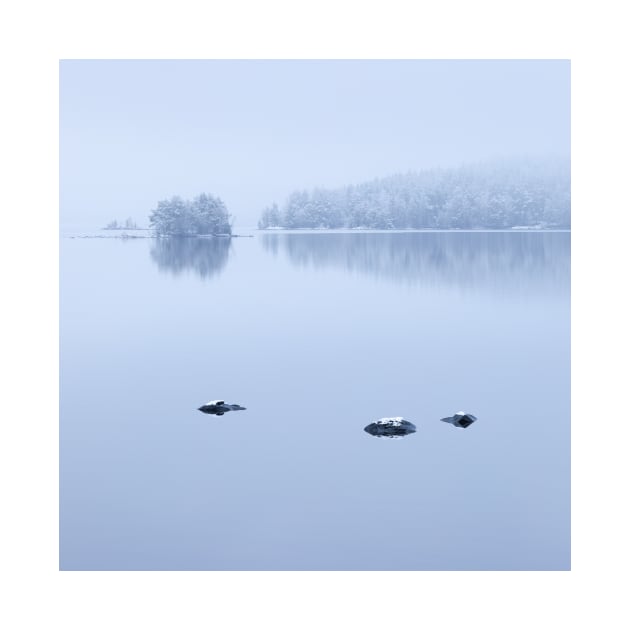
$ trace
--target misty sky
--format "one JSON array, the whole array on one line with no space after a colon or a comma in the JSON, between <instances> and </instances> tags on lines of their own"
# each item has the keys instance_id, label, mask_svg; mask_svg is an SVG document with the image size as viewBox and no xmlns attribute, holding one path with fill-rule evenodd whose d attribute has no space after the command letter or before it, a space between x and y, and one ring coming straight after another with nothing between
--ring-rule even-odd
<instances>
[{"instance_id":1,"label":"misty sky","mask_svg":"<svg viewBox=\"0 0 630 630\"><path fill-rule=\"evenodd\" d=\"M190 198L204 191L222 197L237 226L254 226L263 208L274 201L282 204L292 190L317 186L336 187L398 172L436 166L448 166L495 157L568 155L570 150L570 65L568 61L230 61L135 61L67 60L60 63L60 214L62 226L100 227L111 220L130 217L147 227L149 213L159 200L175 195Z\"/></svg>"}]
</instances>

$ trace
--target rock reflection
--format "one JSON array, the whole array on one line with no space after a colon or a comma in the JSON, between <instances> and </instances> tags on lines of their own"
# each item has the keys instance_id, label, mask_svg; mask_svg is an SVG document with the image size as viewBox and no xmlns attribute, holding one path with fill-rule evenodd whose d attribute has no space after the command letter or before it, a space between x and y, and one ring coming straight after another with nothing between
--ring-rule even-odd
<instances>
[{"instance_id":1,"label":"rock reflection","mask_svg":"<svg viewBox=\"0 0 630 630\"><path fill-rule=\"evenodd\" d=\"M376 437L397 438L401 438L415 432L416 428L414 424L398 416L393 418L383 418L365 427L364 430L371 435Z\"/></svg>"},{"instance_id":2,"label":"rock reflection","mask_svg":"<svg viewBox=\"0 0 630 630\"><path fill-rule=\"evenodd\" d=\"M193 271L203 278L208 278L222 271L227 263L231 247L231 239L222 237L170 237L156 239L155 243L150 252L151 257L161 271L179 274L185 271Z\"/></svg>"},{"instance_id":3,"label":"rock reflection","mask_svg":"<svg viewBox=\"0 0 630 630\"><path fill-rule=\"evenodd\" d=\"M283 250L291 263L297 266L318 268L342 267L349 271L410 283L440 286L452 286L459 289L489 289L495 291L541 291L568 292L570 271L570 232L399 232L394 233L266 233L262 235L263 248L271 254Z\"/></svg>"}]
</instances>

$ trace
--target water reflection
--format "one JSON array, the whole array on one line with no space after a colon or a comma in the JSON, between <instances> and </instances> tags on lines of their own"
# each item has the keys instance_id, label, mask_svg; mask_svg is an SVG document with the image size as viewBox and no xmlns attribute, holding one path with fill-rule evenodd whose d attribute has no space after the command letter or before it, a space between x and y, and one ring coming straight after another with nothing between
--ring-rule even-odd
<instances>
[{"instance_id":1,"label":"water reflection","mask_svg":"<svg viewBox=\"0 0 630 630\"><path fill-rule=\"evenodd\" d=\"M190 269L203 278L208 278L220 272L227 263L232 243L230 238L172 237L170 238L157 238L151 250L150 255L161 271L170 272L174 274L179 274Z\"/></svg>"},{"instance_id":2,"label":"water reflection","mask_svg":"<svg viewBox=\"0 0 630 630\"><path fill-rule=\"evenodd\" d=\"M422 233L340 233L324 234L302 233L274 233L261 235L264 250L274 255L282 250L293 265L312 268L342 267L349 271L410 283L432 285L449 285L461 289L483 289L551 291L568 292L570 269L570 232L426 232Z\"/></svg>"},{"instance_id":3,"label":"water reflection","mask_svg":"<svg viewBox=\"0 0 630 630\"><path fill-rule=\"evenodd\" d=\"M383 418L365 427L364 430L371 435L376 437L397 438L401 438L415 432L416 428L414 424L399 417L392 418Z\"/></svg>"}]
</instances>

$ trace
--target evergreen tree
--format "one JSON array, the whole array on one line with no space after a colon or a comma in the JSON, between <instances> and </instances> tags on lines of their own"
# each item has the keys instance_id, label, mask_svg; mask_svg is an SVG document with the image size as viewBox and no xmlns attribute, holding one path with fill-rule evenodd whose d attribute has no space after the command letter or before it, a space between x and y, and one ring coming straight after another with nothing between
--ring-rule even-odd
<instances>
[{"instance_id":1,"label":"evergreen tree","mask_svg":"<svg viewBox=\"0 0 630 630\"><path fill-rule=\"evenodd\" d=\"M177 196L173 197L169 200L160 201L149 217L150 226L154 228L159 235L167 235L186 236L210 234L231 234L231 227L227 210L224 203L220 199L204 193L195 198L192 202L186 201Z\"/></svg>"},{"instance_id":2,"label":"evergreen tree","mask_svg":"<svg viewBox=\"0 0 630 630\"><path fill-rule=\"evenodd\" d=\"M332 228L336 227L389 229L420 228L485 228L496 229L520 226L570 227L570 165L568 160L514 160L472 165L454 169L437 169L400 174L334 190L316 189L311 193L303 191L291 193L281 213L275 205L263 211L258 227L315 228Z\"/></svg>"}]
</instances>

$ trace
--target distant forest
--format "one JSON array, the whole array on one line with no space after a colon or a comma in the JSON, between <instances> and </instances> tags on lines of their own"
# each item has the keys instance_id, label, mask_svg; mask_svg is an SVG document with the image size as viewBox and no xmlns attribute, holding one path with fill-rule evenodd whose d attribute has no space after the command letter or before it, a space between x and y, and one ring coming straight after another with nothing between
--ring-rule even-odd
<instances>
[{"instance_id":1,"label":"distant forest","mask_svg":"<svg viewBox=\"0 0 630 630\"><path fill-rule=\"evenodd\" d=\"M294 229L299 228L445 229L498 229L519 226L537 226L543 228L570 228L570 161L566 160L517 160L479 164L447 169L435 169L395 175L337 189L317 188L311 191L297 191L291 194L282 209L275 204L264 209L258 224L259 229L276 228Z\"/></svg>"}]
</instances>

